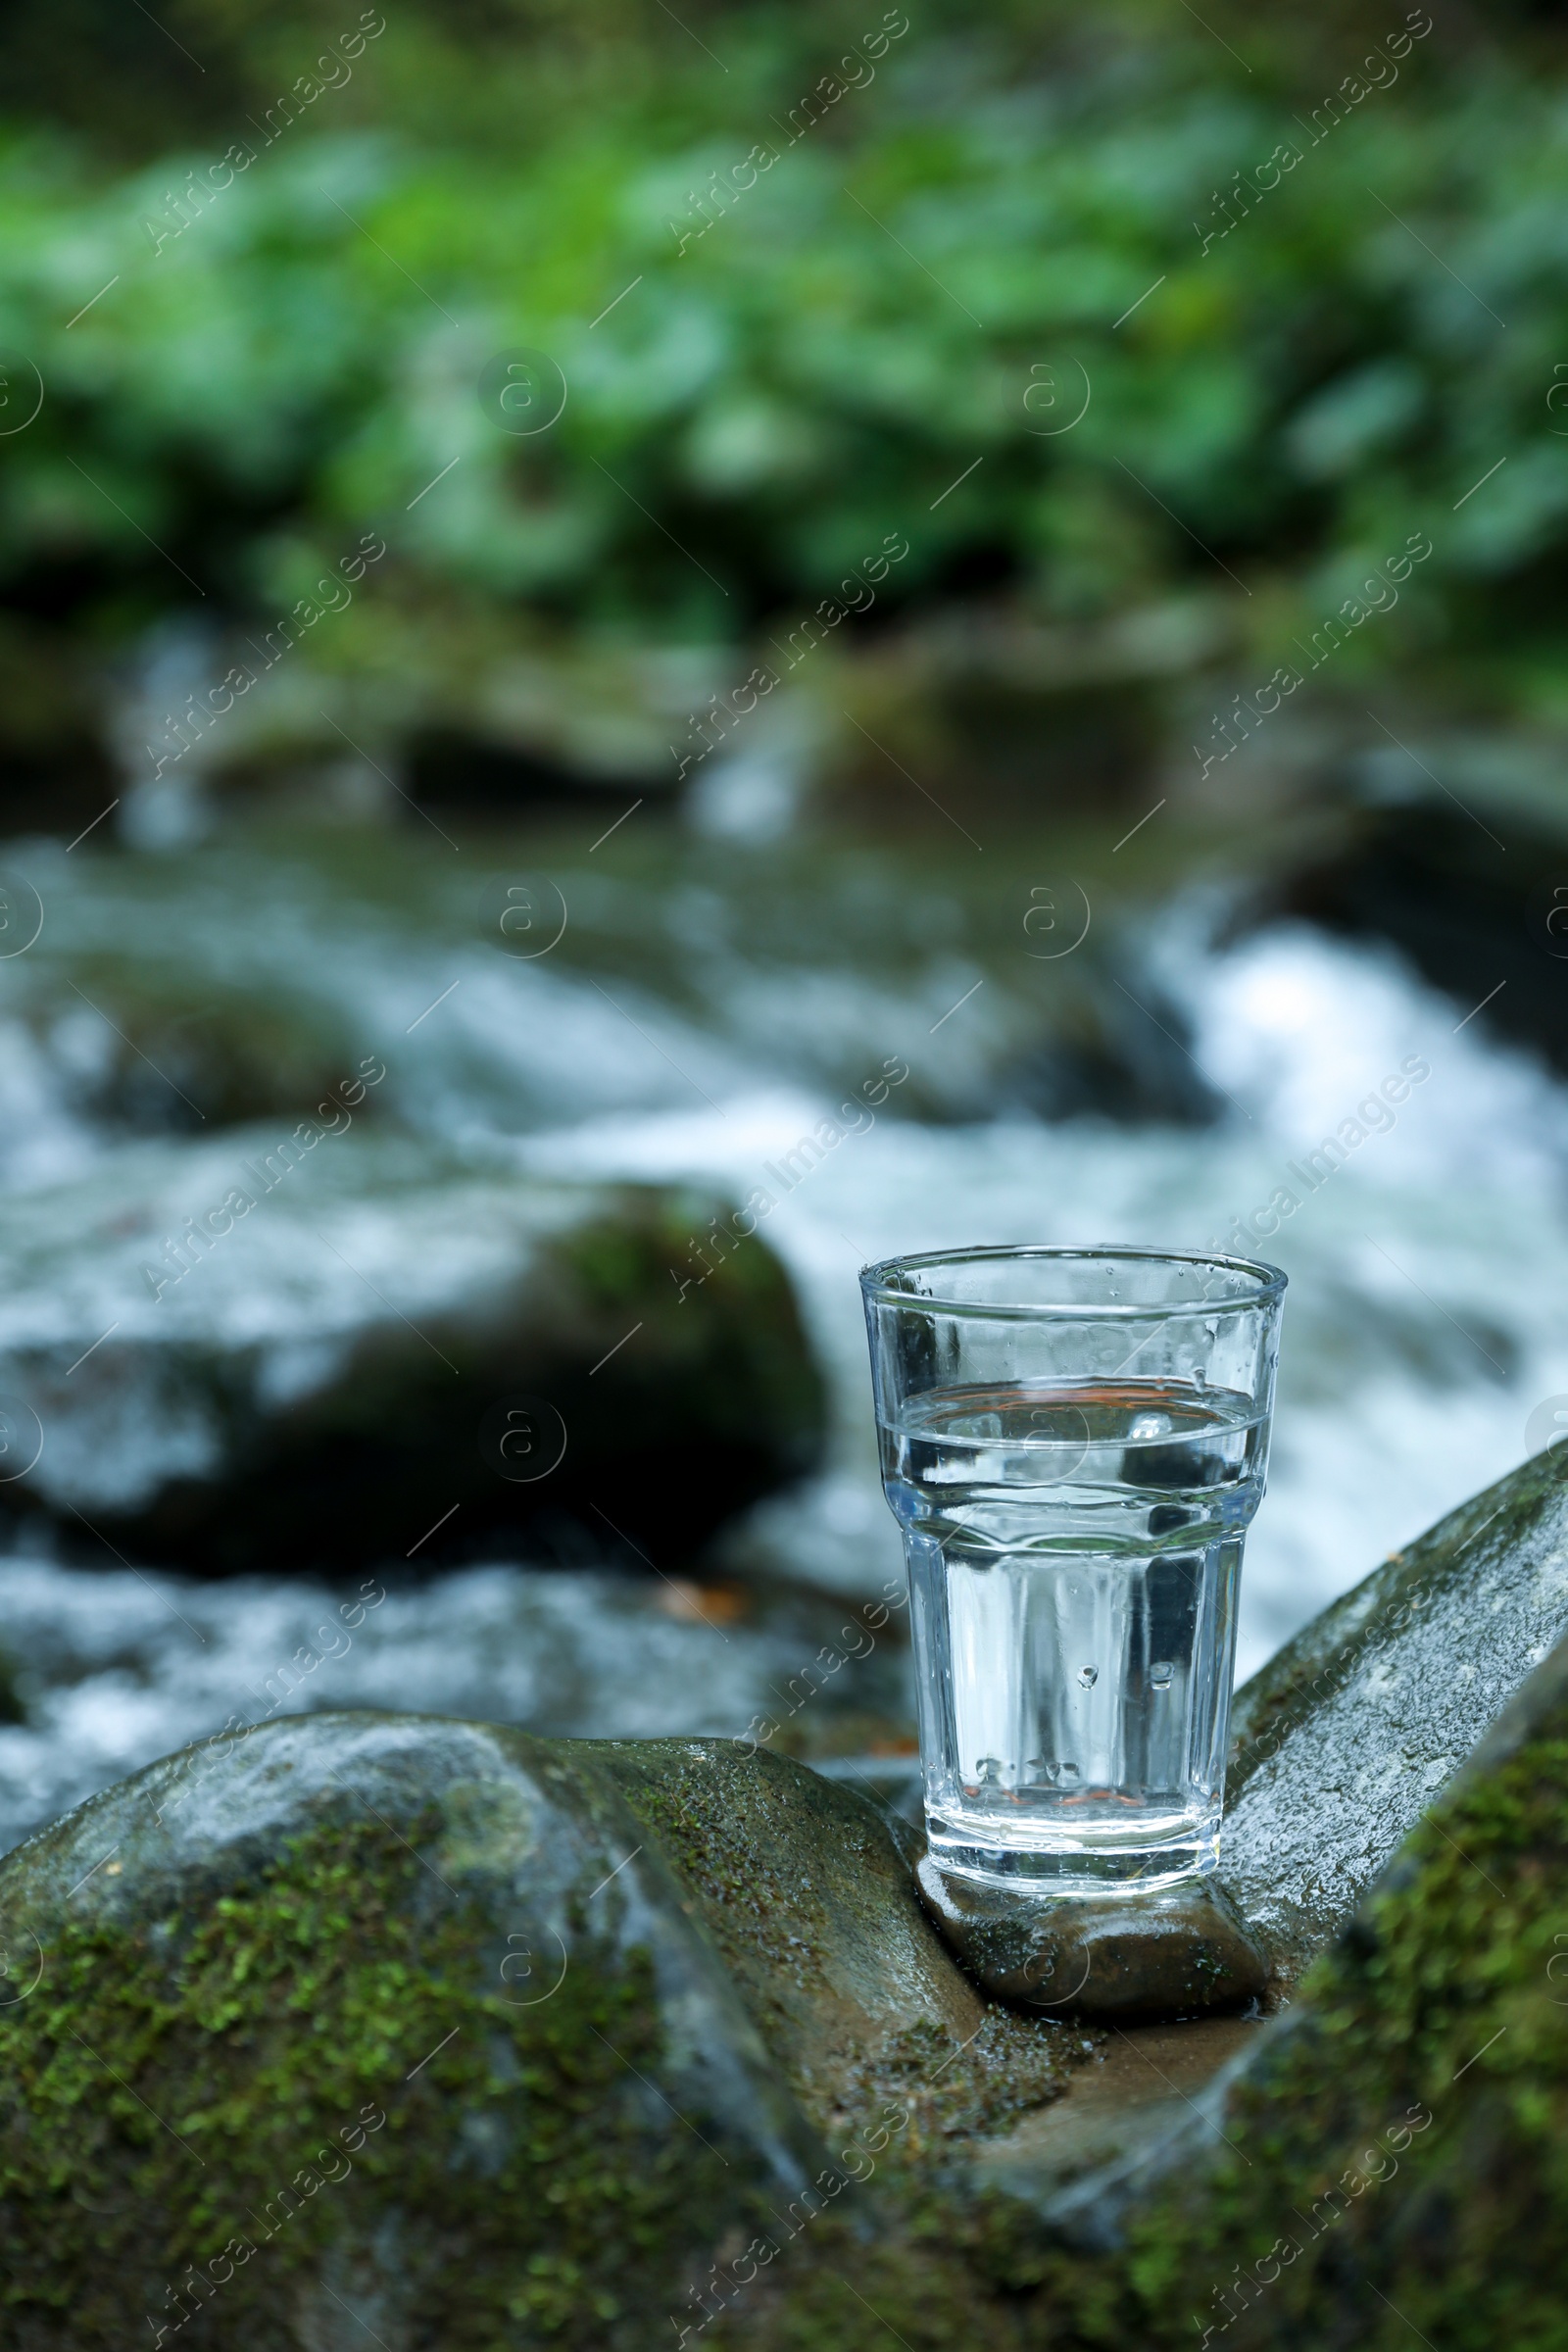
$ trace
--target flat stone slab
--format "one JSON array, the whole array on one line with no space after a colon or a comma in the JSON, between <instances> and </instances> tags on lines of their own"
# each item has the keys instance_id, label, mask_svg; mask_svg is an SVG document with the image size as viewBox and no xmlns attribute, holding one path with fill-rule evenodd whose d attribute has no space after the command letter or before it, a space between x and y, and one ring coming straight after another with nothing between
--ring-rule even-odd
<instances>
[{"instance_id":1,"label":"flat stone slab","mask_svg":"<svg viewBox=\"0 0 1568 2352\"><path fill-rule=\"evenodd\" d=\"M1106 2021L1187 2017L1240 2007L1264 1991L1268 1965L1222 1887L1206 1877L1173 1888L1143 1891L1130 1888L1082 1897L1031 1893L1019 1888L992 1888L939 1868L928 1852L915 1868L917 1890L948 1943L974 1979L998 1996L1055 2014Z\"/></svg>"},{"instance_id":2,"label":"flat stone slab","mask_svg":"<svg viewBox=\"0 0 1568 2352\"><path fill-rule=\"evenodd\" d=\"M977 2187L1003 2189L1016 2198L1049 2205L1087 2178L1099 2178L1170 2136L1192 2118L1193 2105L1225 2067L1245 2059L1258 2043L1264 2022L1260 2016L1231 2015L1179 2023L1129 2025L1116 2029L1096 2060L1072 2078L1067 2095L1023 2120L1012 2132L978 2148L970 2159L969 2174Z\"/></svg>"}]
</instances>

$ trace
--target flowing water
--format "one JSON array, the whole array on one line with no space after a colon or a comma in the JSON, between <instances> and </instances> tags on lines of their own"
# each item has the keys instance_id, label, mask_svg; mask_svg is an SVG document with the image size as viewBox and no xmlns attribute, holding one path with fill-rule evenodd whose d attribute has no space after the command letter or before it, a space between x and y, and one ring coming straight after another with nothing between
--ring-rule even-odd
<instances>
[{"instance_id":1,"label":"flowing water","mask_svg":"<svg viewBox=\"0 0 1568 2352\"><path fill-rule=\"evenodd\" d=\"M812 1656L853 1646L841 1605L903 1579L897 1532L880 1494L856 1271L863 1261L962 1241L1235 1246L1238 1218L1291 1277L1268 1493L1249 1537L1238 1613L1241 1674L1393 1548L1544 1442L1539 1419L1567 1389L1568 1101L1558 1084L1386 953L1280 922L1226 943L1212 898L1150 886L1073 953L1045 956L1025 921L1053 872L1049 844L992 842L971 869L909 848L770 849L683 841L636 818L602 848L516 836L452 847L403 836L256 841L142 857L14 843L0 862L37 891L46 918L35 946L0 964L0 1185L15 1195L94 1170L108 1182L138 1151L203 1149L230 1118L290 1122L322 1070L383 1059L376 1118L523 1175L704 1179L767 1201L757 1223L791 1271L833 1397L830 1450L819 1476L755 1510L699 1586L662 1583L608 1539L600 1558L547 1575L503 1557L422 1582L401 1569L344 1654L315 1638L342 1597L288 1576L204 1587L149 1564L87 1570L18 1525L0 1568L0 1641L17 1662L25 1720L0 1726L0 1839L237 1711L254 1718L281 1661L311 1655L272 1705L372 1704L499 1715L561 1733L737 1732L798 1704L799 1745L833 1752L906 1741L910 1700L896 1613L861 1666L804 1703L784 1699ZM496 949L483 910L524 873L570 914L558 946L530 959ZM132 1474L146 1436L128 1413L104 1435ZM275 1325L288 1294L274 1283L254 1313ZM759 1573L798 1591L786 1606L764 1598Z\"/></svg>"}]
</instances>

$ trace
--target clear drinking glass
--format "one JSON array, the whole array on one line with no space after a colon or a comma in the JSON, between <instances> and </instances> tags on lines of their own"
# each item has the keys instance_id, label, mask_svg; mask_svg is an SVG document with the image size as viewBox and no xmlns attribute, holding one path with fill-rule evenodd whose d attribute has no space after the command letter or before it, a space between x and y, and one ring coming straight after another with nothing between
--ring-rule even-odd
<instances>
[{"instance_id":1,"label":"clear drinking glass","mask_svg":"<svg viewBox=\"0 0 1568 2352\"><path fill-rule=\"evenodd\" d=\"M984 1882L1079 1892L1129 1881L1158 1888L1216 1866L1244 1535L1262 1494L1285 1274L1259 1261L1134 1249L986 1248L912 1255L862 1272L885 1493L903 1532L908 1567L928 1836L936 1863Z\"/></svg>"}]
</instances>

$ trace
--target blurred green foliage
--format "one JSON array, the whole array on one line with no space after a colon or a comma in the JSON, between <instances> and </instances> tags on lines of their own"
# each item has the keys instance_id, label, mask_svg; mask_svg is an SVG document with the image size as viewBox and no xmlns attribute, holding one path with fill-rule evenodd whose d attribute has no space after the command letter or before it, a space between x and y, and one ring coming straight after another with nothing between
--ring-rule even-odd
<instances>
[{"instance_id":1,"label":"blurred green foliage","mask_svg":"<svg viewBox=\"0 0 1568 2352\"><path fill-rule=\"evenodd\" d=\"M9 83L33 103L0 147L0 431L44 396L36 420L0 438L0 606L111 648L172 609L266 614L373 523L391 549L363 601L540 616L640 639L739 641L824 594L894 530L913 549L886 588L905 604L982 591L1056 619L1097 618L1203 583L1234 599L1258 659L1278 656L1418 530L1436 551L1351 656L1466 673L1480 694L1547 712L1568 698L1558 655L1568 528L1568 91L1558 51L1526 27L1504 44L1440 24L1396 63L1361 65L1405 12L1327 9L1296 27L1164 5L1107 10L1088 28L1064 14L1001 10L986 27L881 7L776 13L483 7L389 19L337 73L358 6L279 15L232 0L161 20L208 65L97 59L142 97L141 115L63 73L35 22ZM531 437L501 430L475 390L486 360L517 346L549 353L568 387L560 420Z\"/></svg>"}]
</instances>

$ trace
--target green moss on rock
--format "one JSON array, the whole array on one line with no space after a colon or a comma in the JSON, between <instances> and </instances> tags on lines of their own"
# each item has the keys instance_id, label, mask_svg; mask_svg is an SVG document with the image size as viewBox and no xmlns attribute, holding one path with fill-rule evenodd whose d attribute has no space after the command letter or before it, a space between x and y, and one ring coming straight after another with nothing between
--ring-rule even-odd
<instances>
[{"instance_id":1,"label":"green moss on rock","mask_svg":"<svg viewBox=\"0 0 1568 2352\"><path fill-rule=\"evenodd\" d=\"M833 2149L891 2105L903 2114L892 2163L898 2170L1054 2100L1095 2045L1091 2037L1056 2021L1024 2019L990 2002L956 1966L918 1902L906 1861L877 1811L857 1793L746 1741L607 1742L603 1752L628 1802L649 1827L694 1902L771 2054Z\"/></svg>"},{"instance_id":2,"label":"green moss on rock","mask_svg":"<svg viewBox=\"0 0 1568 2352\"><path fill-rule=\"evenodd\" d=\"M1491 2352L1499 2342L1540 2352L1568 2343L1561 2256L1568 2237L1568 1658L1559 1652L1541 1672L1450 1794L1415 1832L1384 1882L1303 1984L1301 2001L1232 2093L1223 2127L1234 2146L1200 2181L1170 2190L1135 2220L1127 2276L1139 2302L1173 2343L1198 2320L1233 2345L1405 2344L1415 2328L1452 2352Z\"/></svg>"},{"instance_id":3,"label":"green moss on rock","mask_svg":"<svg viewBox=\"0 0 1568 2352\"><path fill-rule=\"evenodd\" d=\"M1113 2251L1067 2242L1019 2201L991 2192L976 2198L942 2165L891 2166L865 2191L876 2210L875 2245L858 2249L847 2217L825 2214L714 2322L715 2341L748 2352L877 2352L897 2335L908 2345L1068 2352L1220 2343L1239 2352L1397 2352L1422 2338L1443 2352L1561 2352L1568 2339L1561 2276L1568 2216L1568 1650L1543 1666L1446 1798L1415 1832L1361 1911L1306 1978L1298 2005L1272 2028L1211 2120L1195 2114L1131 2210L1106 2183Z\"/></svg>"},{"instance_id":4,"label":"green moss on rock","mask_svg":"<svg viewBox=\"0 0 1568 2352\"><path fill-rule=\"evenodd\" d=\"M1099 2242L1072 2239L1019 2197L974 2190L968 2153L1066 2087L1091 2036L988 2005L958 1975L915 1902L899 1851L871 1807L783 1759L728 1741L564 1742L419 1718L321 1717L271 1726L190 1789L177 1758L94 1801L0 1866L7 1953L37 1937L39 1981L0 2008L0 2228L5 2243L0 2341L25 2352L96 2352L174 2328L190 2345L305 2352L372 2330L392 2352L485 2352L539 2343L619 2352L695 2339L743 2352L1048 2352L1194 2344L1393 2352L1417 2331L1442 2352L1560 2352L1568 2188L1568 1650L1544 1665L1214 2105L1103 2196Z\"/></svg>"},{"instance_id":5,"label":"green moss on rock","mask_svg":"<svg viewBox=\"0 0 1568 2352\"><path fill-rule=\"evenodd\" d=\"M356 2254L391 2228L407 2288L403 2323L415 2340L479 2348L540 2335L567 2345L604 2343L661 2275L672 2304L693 2257L694 2216L721 2192L723 2156L697 2143L676 2155L624 2093L661 2061L662 2034L647 1956L579 1948L556 1998L522 2009L476 1981L492 1928L476 1900L439 1916L423 1894L429 1864L400 1832L371 1821L292 1838L274 1864L198 1915L179 1908L137 1925L65 1922L48 1953L47 1984L0 2020L0 2054L12 2099L0 2149L7 2252L1 2295L13 2343L55 2341L54 2316L72 2346L122 2345L148 2315L194 2344L293 2344L286 2307L354 2292Z\"/></svg>"},{"instance_id":6,"label":"green moss on rock","mask_svg":"<svg viewBox=\"0 0 1568 2352\"><path fill-rule=\"evenodd\" d=\"M818 2167L818 2147L782 2090L659 1860L585 1750L432 1720L345 1716L278 1725L217 1759L194 1789L172 1762L152 1768L9 1857L0 1876L7 1952L37 1951L35 1981L0 2006L1 2342L22 2352L91 2352L170 2331L194 2346L295 2349L337 2339L351 2311L396 2351L485 2352L531 2342L626 2352L662 2330L722 2245L745 2240Z\"/></svg>"},{"instance_id":7,"label":"green moss on rock","mask_svg":"<svg viewBox=\"0 0 1568 2352\"><path fill-rule=\"evenodd\" d=\"M760 1236L735 1242L728 1207L710 1193L619 1188L612 1212L562 1235L555 1253L574 1292L574 1313L585 1325L606 1331L610 1347L626 1332L626 1315L642 1322L637 1347L616 1362L613 1415L640 1431L643 1445L688 1442L692 1427L702 1430L705 1444L765 1453L774 1478L810 1469L820 1452L826 1421L825 1390L784 1267ZM595 1404L607 1375L579 1394L569 1372L561 1407L607 1451L597 1433L608 1408ZM722 1224L728 1236L727 1251L713 1242L710 1228Z\"/></svg>"}]
</instances>

